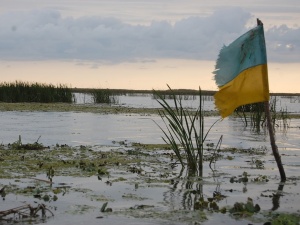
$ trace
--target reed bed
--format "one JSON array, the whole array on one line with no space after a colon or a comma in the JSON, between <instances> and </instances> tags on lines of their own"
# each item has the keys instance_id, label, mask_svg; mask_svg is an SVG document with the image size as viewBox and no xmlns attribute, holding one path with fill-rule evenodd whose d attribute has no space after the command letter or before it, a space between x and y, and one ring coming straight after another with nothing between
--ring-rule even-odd
<instances>
[{"instance_id":1,"label":"reed bed","mask_svg":"<svg viewBox=\"0 0 300 225\"><path fill-rule=\"evenodd\" d=\"M117 103L117 98L113 92L108 89L94 89L92 93L92 98L93 96L94 103L100 103L113 104Z\"/></svg>"},{"instance_id":2,"label":"reed bed","mask_svg":"<svg viewBox=\"0 0 300 225\"><path fill-rule=\"evenodd\" d=\"M51 84L33 83L17 81L11 83L5 82L0 83L0 101L3 102L13 103L24 102L52 103L57 102L72 103L74 100L73 95L71 89L65 85L61 84L55 86Z\"/></svg>"}]
</instances>

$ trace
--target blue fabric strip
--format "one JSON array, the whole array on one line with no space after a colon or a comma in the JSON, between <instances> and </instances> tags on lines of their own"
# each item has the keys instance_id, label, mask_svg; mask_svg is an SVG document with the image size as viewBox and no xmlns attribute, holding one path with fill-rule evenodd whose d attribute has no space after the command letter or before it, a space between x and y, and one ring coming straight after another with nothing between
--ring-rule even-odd
<instances>
[{"instance_id":1,"label":"blue fabric strip","mask_svg":"<svg viewBox=\"0 0 300 225\"><path fill-rule=\"evenodd\" d=\"M266 49L265 42L264 34L263 25L259 25L241 36L229 45L223 47L220 51L215 68L214 74L215 74L214 78L216 82L216 84L220 87L231 81L243 71L251 67L267 63Z\"/></svg>"}]
</instances>

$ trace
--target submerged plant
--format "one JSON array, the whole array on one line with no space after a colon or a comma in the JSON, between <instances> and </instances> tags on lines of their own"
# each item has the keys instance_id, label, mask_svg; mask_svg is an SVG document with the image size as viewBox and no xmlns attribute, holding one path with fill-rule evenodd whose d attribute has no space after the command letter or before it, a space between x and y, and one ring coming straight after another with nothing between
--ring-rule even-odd
<instances>
[{"instance_id":1,"label":"submerged plant","mask_svg":"<svg viewBox=\"0 0 300 225\"><path fill-rule=\"evenodd\" d=\"M166 131L158 125L164 134L163 140L168 144L169 144L183 167L185 166L184 159L186 158L188 170L189 172L194 173L198 172L199 177L203 175L203 158L204 142L209 132L212 127L217 121L212 125L206 133L204 131L204 115L202 93L200 88L199 91L199 106L195 112L189 111L183 107L181 98L177 98L177 97L169 86L168 87L171 92L173 97L172 97L175 107L171 107L169 103L164 99L164 97L157 92L153 92L158 97L157 99L158 103L162 106L163 110L159 111L159 115L163 120L166 126Z\"/></svg>"}]
</instances>

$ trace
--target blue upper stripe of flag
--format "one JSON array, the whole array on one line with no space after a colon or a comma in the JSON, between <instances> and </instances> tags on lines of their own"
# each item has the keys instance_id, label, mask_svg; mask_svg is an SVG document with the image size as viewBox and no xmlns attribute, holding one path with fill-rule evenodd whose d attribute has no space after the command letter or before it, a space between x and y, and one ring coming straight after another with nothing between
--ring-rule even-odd
<instances>
[{"instance_id":1,"label":"blue upper stripe of flag","mask_svg":"<svg viewBox=\"0 0 300 225\"><path fill-rule=\"evenodd\" d=\"M241 36L229 45L223 47L220 51L218 59L215 68L214 74L215 74L214 78L216 82L219 87L224 85L231 81L243 71L249 68L259 65L268 63L267 62L266 50L265 43L263 25L259 25Z\"/></svg>"}]
</instances>

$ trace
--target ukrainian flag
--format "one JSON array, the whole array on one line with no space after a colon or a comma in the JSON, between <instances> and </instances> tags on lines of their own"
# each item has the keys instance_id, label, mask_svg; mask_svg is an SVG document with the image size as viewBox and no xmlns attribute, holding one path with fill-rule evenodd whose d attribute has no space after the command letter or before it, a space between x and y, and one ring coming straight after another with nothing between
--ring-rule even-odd
<instances>
[{"instance_id":1,"label":"ukrainian flag","mask_svg":"<svg viewBox=\"0 0 300 225\"><path fill-rule=\"evenodd\" d=\"M228 46L224 46L221 50L215 67L214 76L216 83L219 87L219 91L215 95L215 104L221 115L224 118L228 116L238 107L242 105L260 102L269 101L269 87L268 80L267 59L263 25L262 23L241 36Z\"/></svg>"}]
</instances>

